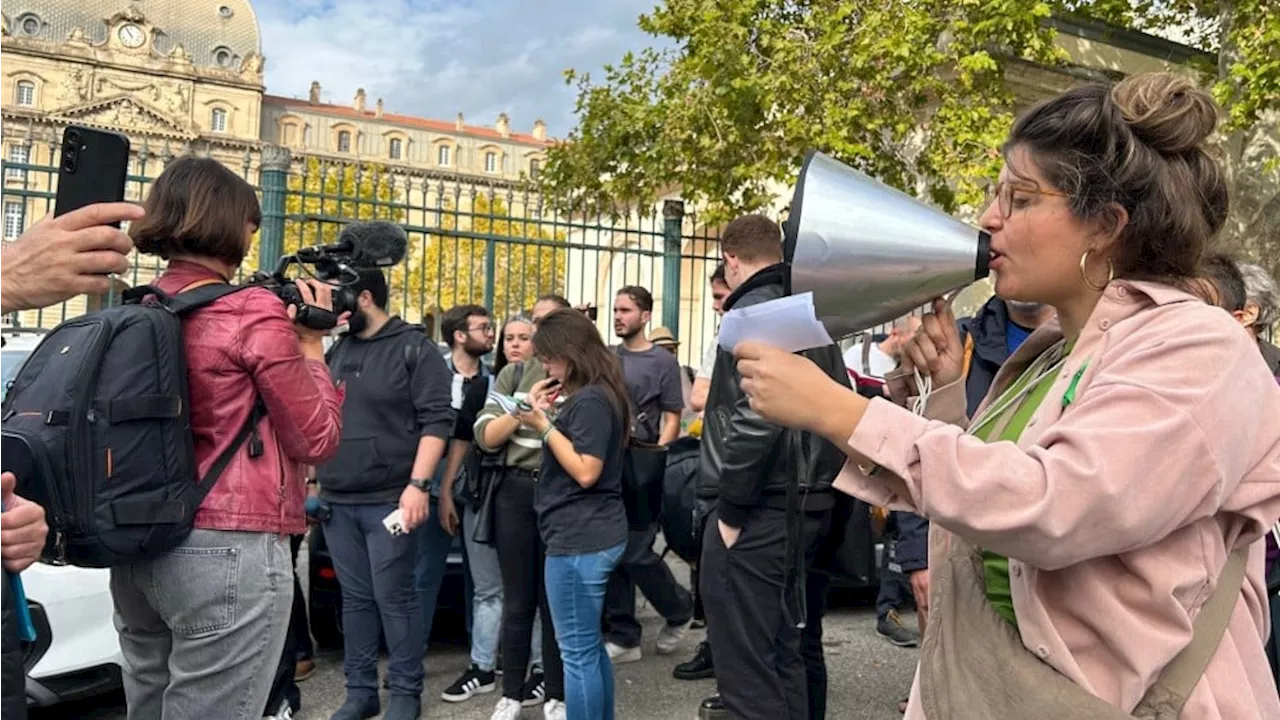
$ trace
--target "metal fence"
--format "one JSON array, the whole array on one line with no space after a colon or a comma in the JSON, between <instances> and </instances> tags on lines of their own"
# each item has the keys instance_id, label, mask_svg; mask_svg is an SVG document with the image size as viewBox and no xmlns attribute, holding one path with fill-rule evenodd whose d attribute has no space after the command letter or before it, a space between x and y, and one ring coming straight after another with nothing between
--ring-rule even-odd
<instances>
[{"instance_id":1,"label":"metal fence","mask_svg":"<svg viewBox=\"0 0 1280 720\"><path fill-rule=\"evenodd\" d=\"M259 268L272 269L280 256L306 245L335 241L345 223L358 219L386 219L403 226L410 240L404 261L389 271L390 310L410 321L424 323L437 339L439 314L456 304L471 303L486 306L500 319L531 307L536 297L554 292L576 303L592 303L600 307L598 324L605 338L612 338L611 306L618 289L632 284L647 288L655 299L651 328L664 325L680 340L682 363L697 366L704 347L712 341L716 325L707 281L720 256L715 228L706 227L678 201L667 200L659 207L619 207L612 216L585 216L552 201L528 186L496 180L308 156L293 157L283 148L268 145L259 153L216 157L259 189L264 220L241 269L242 278ZM3 165L4 240L13 240L29 225L52 210L57 188L57 143L48 144L49 165L17 162L12 153ZM56 307L7 316L7 324L48 328L68 318L120 302L122 290L152 281L165 267L159 258L135 255L131 267L105 296L75 298ZM137 202L174 154L142 147L132 157L126 197Z\"/></svg>"}]
</instances>

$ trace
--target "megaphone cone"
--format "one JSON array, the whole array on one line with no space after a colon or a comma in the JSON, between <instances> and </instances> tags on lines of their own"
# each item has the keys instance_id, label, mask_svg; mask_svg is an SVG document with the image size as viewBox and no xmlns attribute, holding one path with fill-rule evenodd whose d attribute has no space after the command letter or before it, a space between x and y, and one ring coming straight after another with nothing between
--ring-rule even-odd
<instances>
[{"instance_id":1,"label":"megaphone cone","mask_svg":"<svg viewBox=\"0 0 1280 720\"><path fill-rule=\"evenodd\" d=\"M990 236L821 153L811 152L802 167L785 226L785 256L790 265L791 293L813 292L817 316L833 337L843 337L899 317L934 299L987 276Z\"/></svg>"}]
</instances>

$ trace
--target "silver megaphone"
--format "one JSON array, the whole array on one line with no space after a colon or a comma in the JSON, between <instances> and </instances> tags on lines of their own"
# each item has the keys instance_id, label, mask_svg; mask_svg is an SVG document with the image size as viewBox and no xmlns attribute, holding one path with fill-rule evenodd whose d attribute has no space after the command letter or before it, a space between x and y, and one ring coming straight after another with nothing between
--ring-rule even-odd
<instances>
[{"instance_id":1,"label":"silver megaphone","mask_svg":"<svg viewBox=\"0 0 1280 720\"><path fill-rule=\"evenodd\" d=\"M784 253L790 265L792 294L813 292L817 317L833 337L840 338L895 319L932 300L988 276L990 236L819 152L810 152L801 170L784 230Z\"/></svg>"}]
</instances>

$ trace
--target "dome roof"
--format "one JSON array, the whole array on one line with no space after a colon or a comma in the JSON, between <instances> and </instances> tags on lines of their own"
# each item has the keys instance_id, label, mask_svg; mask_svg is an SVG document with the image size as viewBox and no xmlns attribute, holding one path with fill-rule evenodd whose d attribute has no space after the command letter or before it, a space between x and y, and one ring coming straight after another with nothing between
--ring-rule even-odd
<instances>
[{"instance_id":1,"label":"dome roof","mask_svg":"<svg viewBox=\"0 0 1280 720\"><path fill-rule=\"evenodd\" d=\"M97 45L106 42L112 29L109 25L113 18L134 20L155 30L153 50L157 56L167 56L179 43L195 66L240 71L241 63L251 54L261 55L260 34L255 12L248 0L109 0L94 2L82 0L6 0L4 10L11 34L17 37L30 37L59 44L78 28L90 43Z\"/></svg>"}]
</instances>

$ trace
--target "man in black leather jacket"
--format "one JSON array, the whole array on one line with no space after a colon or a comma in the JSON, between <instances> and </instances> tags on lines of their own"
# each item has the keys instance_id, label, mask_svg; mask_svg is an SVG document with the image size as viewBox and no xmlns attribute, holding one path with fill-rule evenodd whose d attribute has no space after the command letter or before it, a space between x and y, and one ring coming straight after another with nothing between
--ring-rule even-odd
<instances>
[{"instance_id":1,"label":"man in black leather jacket","mask_svg":"<svg viewBox=\"0 0 1280 720\"><path fill-rule=\"evenodd\" d=\"M821 437L768 423L752 410L742 388L733 355L718 348L704 422L698 484L698 498L716 503L704 532L700 582L705 601L709 641L715 649L718 686L722 705L737 719L821 718L825 712L826 676L821 647L822 590L807 598L805 573L829 527L834 500L832 483L845 461L842 453ZM747 215L728 224L721 237L727 280L733 291L723 304L726 311L780 298L788 294L789 276L782 259L781 231L776 223L761 215ZM834 345L802 353L847 387L850 382L838 347Z\"/></svg>"}]
</instances>

